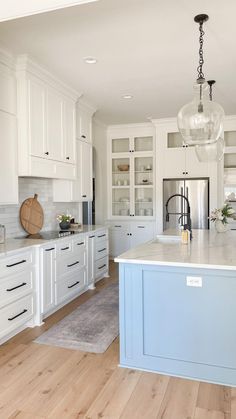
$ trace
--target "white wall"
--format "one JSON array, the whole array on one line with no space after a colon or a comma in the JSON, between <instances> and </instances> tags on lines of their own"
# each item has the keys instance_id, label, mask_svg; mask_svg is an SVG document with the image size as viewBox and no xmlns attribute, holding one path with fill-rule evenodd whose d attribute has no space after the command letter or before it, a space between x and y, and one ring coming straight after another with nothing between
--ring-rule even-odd
<instances>
[{"instance_id":1,"label":"white wall","mask_svg":"<svg viewBox=\"0 0 236 419\"><path fill-rule=\"evenodd\" d=\"M95 218L96 224L104 224L107 218L107 127L99 122L100 121L93 120L93 150L95 158Z\"/></svg>"},{"instance_id":2,"label":"white wall","mask_svg":"<svg viewBox=\"0 0 236 419\"><path fill-rule=\"evenodd\" d=\"M58 229L58 223L56 219L56 216L61 213L68 212L74 216L77 220L81 221L81 205L73 203L54 203L52 196L52 179L34 178L19 178L19 205L12 205L0 206L0 223L6 226L6 235L8 238L15 237L26 234L20 224L19 217L20 204L26 199L33 196L36 192L38 195L38 199L44 210L44 224L42 230L53 230Z\"/></svg>"}]
</instances>

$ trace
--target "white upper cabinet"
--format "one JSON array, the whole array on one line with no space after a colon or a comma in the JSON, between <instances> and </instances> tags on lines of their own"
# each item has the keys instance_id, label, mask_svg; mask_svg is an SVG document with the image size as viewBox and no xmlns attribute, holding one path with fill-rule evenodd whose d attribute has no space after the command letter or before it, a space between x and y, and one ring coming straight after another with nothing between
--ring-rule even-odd
<instances>
[{"instance_id":1,"label":"white upper cabinet","mask_svg":"<svg viewBox=\"0 0 236 419\"><path fill-rule=\"evenodd\" d=\"M47 152L48 154L48 158L53 160L60 161L64 161L63 148L63 105L64 105L62 96L54 89L48 89L47 94L47 136L48 148Z\"/></svg>"},{"instance_id":2,"label":"white upper cabinet","mask_svg":"<svg viewBox=\"0 0 236 419\"><path fill-rule=\"evenodd\" d=\"M81 101L79 101L77 105L76 112L76 138L80 140L92 143L92 117L95 111L95 108L91 107L90 105L86 104Z\"/></svg>"},{"instance_id":3,"label":"white upper cabinet","mask_svg":"<svg viewBox=\"0 0 236 419\"><path fill-rule=\"evenodd\" d=\"M75 106L73 101L69 100L65 100L64 103L64 151L63 149L64 156L64 160L69 163L74 164L76 163L76 145L75 138L76 134L75 131L76 127L75 126Z\"/></svg>"},{"instance_id":4,"label":"white upper cabinet","mask_svg":"<svg viewBox=\"0 0 236 419\"><path fill-rule=\"evenodd\" d=\"M4 55L0 50L0 128L0 190L1 188L0 201L0 205L11 204L18 204L18 184L17 161L17 132L16 109L16 82L13 63L9 62L9 57Z\"/></svg>"},{"instance_id":5,"label":"white upper cabinet","mask_svg":"<svg viewBox=\"0 0 236 419\"><path fill-rule=\"evenodd\" d=\"M74 200L79 202L88 201L92 201L93 196L92 195L92 144L77 140L77 180L73 182L73 192Z\"/></svg>"},{"instance_id":6,"label":"white upper cabinet","mask_svg":"<svg viewBox=\"0 0 236 419\"><path fill-rule=\"evenodd\" d=\"M33 78L28 80L29 98L29 122L30 120L29 128L29 132L31 148L30 152L32 156L41 157L45 157L47 152L46 135L46 90L45 85L38 80Z\"/></svg>"},{"instance_id":7,"label":"white upper cabinet","mask_svg":"<svg viewBox=\"0 0 236 419\"><path fill-rule=\"evenodd\" d=\"M208 176L208 163L200 163L195 152L195 147L184 145L182 137L178 130L176 121L172 120L165 123L161 122L156 124L157 143L157 156L159 171L163 178L172 178L195 177L204 177Z\"/></svg>"},{"instance_id":8,"label":"white upper cabinet","mask_svg":"<svg viewBox=\"0 0 236 419\"><path fill-rule=\"evenodd\" d=\"M76 175L75 158L75 143L76 139L75 124L75 107L77 99L79 95L73 90L61 82L52 75L28 59L27 56L19 56L17 64L17 86L18 116L19 172L19 176L35 176L68 179L75 179Z\"/></svg>"},{"instance_id":9,"label":"white upper cabinet","mask_svg":"<svg viewBox=\"0 0 236 419\"><path fill-rule=\"evenodd\" d=\"M1 62L1 53L0 56L0 93L1 91L0 98L0 109L11 114L16 114L16 82L14 73L7 66L2 63Z\"/></svg>"},{"instance_id":10,"label":"white upper cabinet","mask_svg":"<svg viewBox=\"0 0 236 419\"><path fill-rule=\"evenodd\" d=\"M9 204L18 204L18 187L17 164L17 136L16 121L16 117L0 110L0 144L1 148L0 157L0 187L1 191L0 198L0 205Z\"/></svg>"},{"instance_id":11,"label":"white upper cabinet","mask_svg":"<svg viewBox=\"0 0 236 419\"><path fill-rule=\"evenodd\" d=\"M76 179L72 181L62 180L54 180L53 185L53 198L54 202L77 202L92 201L93 197L92 189L93 163L92 131L91 129L92 125L92 116L95 110L90 106L79 103L77 103L76 110L76 129L75 126L75 122L71 123L65 124L68 128L74 126L74 132L70 128L66 132L66 137L70 138L76 130L76 147L75 151L70 145L73 144L68 139L68 144L65 153L66 158L69 157L69 162L76 162ZM75 113L72 112L72 103L68 101L64 103L66 109L65 114L66 118L71 121L75 121ZM81 127L87 127L86 130Z\"/></svg>"}]
</instances>

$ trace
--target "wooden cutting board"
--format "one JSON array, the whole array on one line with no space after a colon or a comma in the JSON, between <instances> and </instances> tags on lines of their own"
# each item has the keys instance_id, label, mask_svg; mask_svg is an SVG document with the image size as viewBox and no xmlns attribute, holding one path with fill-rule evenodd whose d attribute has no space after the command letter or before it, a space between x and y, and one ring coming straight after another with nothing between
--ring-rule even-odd
<instances>
[{"instance_id":1,"label":"wooden cutting board","mask_svg":"<svg viewBox=\"0 0 236 419\"><path fill-rule=\"evenodd\" d=\"M36 194L35 193L34 198L29 198L24 201L21 206L20 211L20 221L22 226L27 233L32 234L37 234L41 229L43 225L44 218L43 209L39 202L38 201L38 195Z\"/></svg>"}]
</instances>

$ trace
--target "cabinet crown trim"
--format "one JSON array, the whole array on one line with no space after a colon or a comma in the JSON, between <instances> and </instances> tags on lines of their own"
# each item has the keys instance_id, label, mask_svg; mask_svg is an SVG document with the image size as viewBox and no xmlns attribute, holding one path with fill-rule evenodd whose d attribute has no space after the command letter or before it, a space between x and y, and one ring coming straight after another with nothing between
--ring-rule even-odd
<instances>
[{"instance_id":1,"label":"cabinet crown trim","mask_svg":"<svg viewBox=\"0 0 236 419\"><path fill-rule=\"evenodd\" d=\"M64 95L68 96L76 102L80 96L81 97L82 93L78 92L72 88L63 81L58 78L46 69L29 58L28 54L17 55L16 66L16 72L27 72L39 78L46 83L60 91Z\"/></svg>"}]
</instances>

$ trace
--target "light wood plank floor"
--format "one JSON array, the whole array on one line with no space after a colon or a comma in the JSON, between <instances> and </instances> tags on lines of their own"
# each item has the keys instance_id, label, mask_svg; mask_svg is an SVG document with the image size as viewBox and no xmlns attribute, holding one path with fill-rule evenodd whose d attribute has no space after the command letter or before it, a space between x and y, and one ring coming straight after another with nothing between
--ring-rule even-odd
<instances>
[{"instance_id":1,"label":"light wood plank floor","mask_svg":"<svg viewBox=\"0 0 236 419\"><path fill-rule=\"evenodd\" d=\"M32 341L38 336L108 284L117 280L116 265L111 263L111 278L100 281L96 291L89 291L47 319L44 326L31 329L27 329L0 347L0 419L14 418L21 419L40 419L44 418L57 419L94 419L98 418L119 419L236 419L236 389L227 387L168 377L155 374L118 368L118 361L119 343L117 338L104 354L93 354L36 344Z\"/></svg>"}]
</instances>

